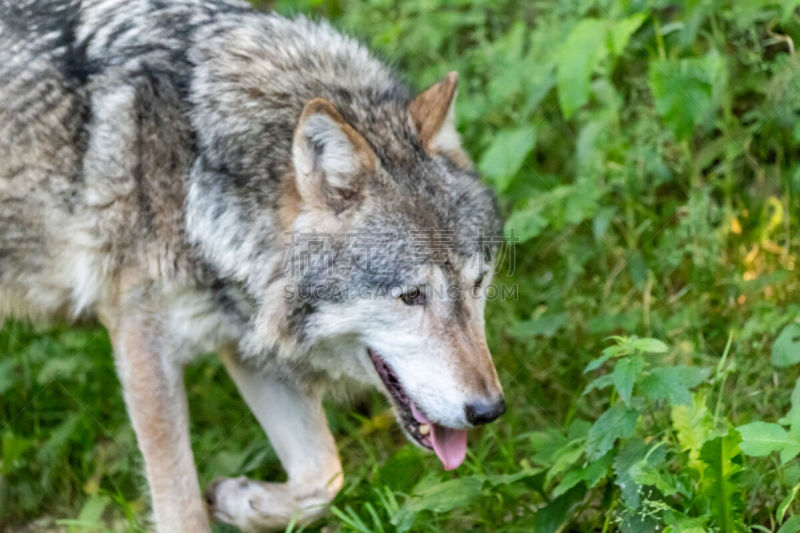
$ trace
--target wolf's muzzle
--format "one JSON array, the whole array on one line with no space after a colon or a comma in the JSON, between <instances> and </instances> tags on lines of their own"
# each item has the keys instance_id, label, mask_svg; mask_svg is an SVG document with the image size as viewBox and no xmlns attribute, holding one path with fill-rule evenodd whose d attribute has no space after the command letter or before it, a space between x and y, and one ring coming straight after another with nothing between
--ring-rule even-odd
<instances>
[{"instance_id":1,"label":"wolf's muzzle","mask_svg":"<svg viewBox=\"0 0 800 533\"><path fill-rule=\"evenodd\" d=\"M465 409L466 417L469 423L473 425L480 425L490 423L504 414L506 410L506 404L502 396L499 400L492 402L485 402L479 401L466 405Z\"/></svg>"}]
</instances>

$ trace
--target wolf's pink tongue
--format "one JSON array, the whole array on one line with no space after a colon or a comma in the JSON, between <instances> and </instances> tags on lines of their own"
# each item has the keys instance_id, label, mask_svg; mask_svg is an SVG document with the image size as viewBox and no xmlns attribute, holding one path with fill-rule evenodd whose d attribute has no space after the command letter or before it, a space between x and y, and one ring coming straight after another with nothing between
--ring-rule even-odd
<instances>
[{"instance_id":1,"label":"wolf's pink tongue","mask_svg":"<svg viewBox=\"0 0 800 533\"><path fill-rule=\"evenodd\" d=\"M464 461L466 453L467 436L466 430L446 428L437 424L432 424L432 438L434 450L437 455L443 464L445 470L451 470L456 468Z\"/></svg>"},{"instance_id":2,"label":"wolf's pink tongue","mask_svg":"<svg viewBox=\"0 0 800 533\"><path fill-rule=\"evenodd\" d=\"M431 422L427 417L417 410L415 405L412 403L411 408L414 418L421 424L429 424L431 427L431 435L434 451L443 464L445 470L452 470L458 467L465 460L467 437L466 430L448 428Z\"/></svg>"}]
</instances>

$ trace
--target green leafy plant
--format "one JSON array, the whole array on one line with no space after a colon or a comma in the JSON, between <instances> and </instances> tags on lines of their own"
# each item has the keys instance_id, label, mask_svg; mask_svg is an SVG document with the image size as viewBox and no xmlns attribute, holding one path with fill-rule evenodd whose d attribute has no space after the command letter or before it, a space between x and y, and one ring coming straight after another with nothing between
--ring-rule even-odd
<instances>
[{"instance_id":1,"label":"green leafy plant","mask_svg":"<svg viewBox=\"0 0 800 533\"><path fill-rule=\"evenodd\" d=\"M800 213L800 23L797 0L539 0L281 0L255 2L285 14L300 12L324 17L370 44L421 90L455 69L460 75L456 117L462 139L507 217L506 232L514 241L500 261L495 283L516 287L515 297L488 303L487 331L510 409L500 421L471 433L468 460L454 473L442 472L434 460L408 445L377 394L328 412L348 476L328 523L337 531L651 531L685 532L750 530L790 533L800 527L797 378L800 373L800 279L797 275ZM0 336L0 530L144 531L147 503L135 439L124 411L105 334L92 328L7 323ZM203 483L221 474L280 480L278 460L217 361L208 359L188 367L186 379L192 413L192 443Z\"/></svg>"}]
</instances>

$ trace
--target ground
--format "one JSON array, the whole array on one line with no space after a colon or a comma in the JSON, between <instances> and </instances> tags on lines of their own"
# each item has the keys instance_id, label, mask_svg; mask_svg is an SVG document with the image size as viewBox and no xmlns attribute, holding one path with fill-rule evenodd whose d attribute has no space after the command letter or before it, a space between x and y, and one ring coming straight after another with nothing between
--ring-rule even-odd
<instances>
[{"instance_id":1,"label":"ground","mask_svg":"<svg viewBox=\"0 0 800 533\"><path fill-rule=\"evenodd\" d=\"M407 444L378 393L327 410L348 477L325 528L336 531L680 531L798 530L796 494L800 488L800 389L793 393L800 359L800 301L797 260L800 177L800 63L794 49L800 30L795 1L431 0L306 0L274 4L282 13L301 11L325 17L369 43L421 90L451 70L459 70L458 123L467 147L507 216L508 247L494 284L508 290L487 307L488 332L509 407L502 420L471 433L467 463L452 473L442 471L435 458ZM96 327L7 323L0 340L0 531L142 531L147 505L141 462L124 410L105 333ZM186 379L192 414L192 440L202 483L226 473L278 480L282 474L270 446L213 355L189 366Z\"/></svg>"}]
</instances>

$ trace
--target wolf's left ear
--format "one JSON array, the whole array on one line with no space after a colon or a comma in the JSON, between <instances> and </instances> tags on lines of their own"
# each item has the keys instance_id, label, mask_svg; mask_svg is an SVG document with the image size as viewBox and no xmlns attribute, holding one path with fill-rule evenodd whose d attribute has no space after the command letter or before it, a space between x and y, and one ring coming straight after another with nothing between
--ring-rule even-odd
<instances>
[{"instance_id":1,"label":"wolf's left ear","mask_svg":"<svg viewBox=\"0 0 800 533\"><path fill-rule=\"evenodd\" d=\"M442 80L417 96L409 105L409 114L425 149L430 153L441 153L452 158L459 164L470 167L471 163L461 146L460 138L455 127L455 104L458 81L458 73L454 71L448 73Z\"/></svg>"},{"instance_id":2,"label":"wolf's left ear","mask_svg":"<svg viewBox=\"0 0 800 533\"><path fill-rule=\"evenodd\" d=\"M303 201L316 208L328 208L338 214L357 203L366 176L377 169L377 157L368 143L353 127L348 124L330 102L321 98L315 98L306 104L296 127L293 140L292 154L297 190Z\"/></svg>"}]
</instances>

